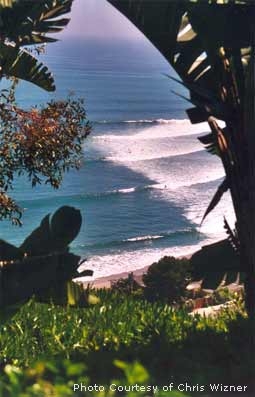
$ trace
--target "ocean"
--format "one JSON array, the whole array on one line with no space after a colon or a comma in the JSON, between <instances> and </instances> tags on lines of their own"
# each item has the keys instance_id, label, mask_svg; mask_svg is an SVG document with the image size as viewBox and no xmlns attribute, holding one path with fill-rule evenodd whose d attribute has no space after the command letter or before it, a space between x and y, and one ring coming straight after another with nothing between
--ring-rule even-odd
<instances>
[{"instance_id":1,"label":"ocean","mask_svg":"<svg viewBox=\"0 0 255 397\"><path fill-rule=\"evenodd\" d=\"M24 209L23 225L20 229L5 221L0 224L0 237L18 246L39 223L42 217L63 205L71 205L81 210L83 221L81 232L72 245L71 250L87 260L83 266L94 271L94 278L137 269L153 263L165 255L179 256L191 253L205 244L225 237L223 225L223 215L232 223L234 218L230 198L227 194L213 213L200 225L202 217L224 174L219 159L207 153L196 138L209 130L206 124L190 125L184 110L191 105L176 94L188 96L183 87L170 79L167 75L176 75L156 49L144 40L128 41L70 39L47 46L47 53L41 57L49 66L55 77L57 88L56 94L49 94L23 81L17 91L17 102L25 108L54 98L63 98L71 92L76 96L85 98L87 115L94 129L84 144L84 156L81 169L66 174L61 188L55 191L44 185L32 189L26 178L22 177L16 180L13 195Z\"/></svg>"}]
</instances>

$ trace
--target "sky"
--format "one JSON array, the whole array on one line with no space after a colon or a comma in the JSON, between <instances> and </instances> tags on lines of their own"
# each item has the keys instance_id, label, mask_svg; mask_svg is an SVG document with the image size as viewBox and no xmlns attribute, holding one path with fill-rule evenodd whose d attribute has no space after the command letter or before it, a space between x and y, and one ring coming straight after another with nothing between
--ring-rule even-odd
<instances>
[{"instance_id":1,"label":"sky","mask_svg":"<svg viewBox=\"0 0 255 397\"><path fill-rule=\"evenodd\" d=\"M138 40L144 37L122 14L121 14L105 0L74 0L74 2L70 16L71 20L68 26L62 34L63 38L65 36L96 38L121 38L129 40Z\"/></svg>"}]
</instances>

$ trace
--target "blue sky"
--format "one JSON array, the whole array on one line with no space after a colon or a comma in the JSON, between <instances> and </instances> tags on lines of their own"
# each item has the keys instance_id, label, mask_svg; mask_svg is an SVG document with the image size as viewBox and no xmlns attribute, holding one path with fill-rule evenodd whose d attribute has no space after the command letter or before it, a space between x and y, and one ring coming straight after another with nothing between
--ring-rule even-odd
<instances>
[{"instance_id":1,"label":"blue sky","mask_svg":"<svg viewBox=\"0 0 255 397\"><path fill-rule=\"evenodd\" d=\"M142 38L142 35L130 22L105 0L74 0L72 12L70 15L71 19L69 26L65 30L62 35L66 36L108 38L121 38L131 40L138 40Z\"/></svg>"}]
</instances>

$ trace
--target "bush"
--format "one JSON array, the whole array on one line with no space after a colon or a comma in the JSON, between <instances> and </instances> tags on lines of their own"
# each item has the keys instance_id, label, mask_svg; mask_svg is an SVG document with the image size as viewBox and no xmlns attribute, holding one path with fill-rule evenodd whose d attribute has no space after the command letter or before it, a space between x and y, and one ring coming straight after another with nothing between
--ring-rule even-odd
<instances>
[{"instance_id":1,"label":"bush","mask_svg":"<svg viewBox=\"0 0 255 397\"><path fill-rule=\"evenodd\" d=\"M111 285L111 289L114 291L118 291L118 292L126 294L130 294L135 293L135 295L139 295L139 292L142 290L141 287L137 281L135 280L134 275L133 273L129 273L128 277L117 280L112 281Z\"/></svg>"},{"instance_id":2,"label":"bush","mask_svg":"<svg viewBox=\"0 0 255 397\"><path fill-rule=\"evenodd\" d=\"M146 298L151 301L159 300L163 300L171 304L180 303L187 294L186 288L191 279L190 278L190 269L191 269L189 260L185 258L180 259L165 256L157 262L152 264L149 268L147 272L143 277L143 281L145 286L144 293Z\"/></svg>"}]
</instances>

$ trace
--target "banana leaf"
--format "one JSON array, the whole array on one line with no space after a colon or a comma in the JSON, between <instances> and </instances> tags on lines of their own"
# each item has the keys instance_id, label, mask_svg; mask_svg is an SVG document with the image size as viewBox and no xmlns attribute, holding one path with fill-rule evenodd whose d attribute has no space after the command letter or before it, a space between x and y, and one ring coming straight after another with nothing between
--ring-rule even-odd
<instances>
[{"instance_id":1,"label":"banana leaf","mask_svg":"<svg viewBox=\"0 0 255 397\"><path fill-rule=\"evenodd\" d=\"M213 102L216 100L223 105L221 87L222 89L222 71L219 65L220 56L218 51L222 47L231 48L234 66L236 87L238 88L238 95L242 100L244 74L250 55L250 38L253 14L253 5L248 3L244 4L232 2L225 4L216 4L208 1L168 0L107 0L130 20L157 48L174 68L190 91L191 100L200 108L192 121L204 121L206 109L202 92L207 92L207 98ZM215 106L210 108L210 114L223 120L227 120L234 109ZM203 106L198 106L198 101ZM231 23L225 23L231 19ZM232 87L228 87L231 93Z\"/></svg>"},{"instance_id":2,"label":"banana leaf","mask_svg":"<svg viewBox=\"0 0 255 397\"><path fill-rule=\"evenodd\" d=\"M6 7L1 10L1 18L2 22L0 28L1 37L5 37L19 46L37 44L57 41L57 39L47 34L60 32L69 22L69 18L60 18L62 15L70 12L72 6L73 0L48 0L42 1L22 0L17 2L12 2L12 7L6 8Z\"/></svg>"},{"instance_id":3,"label":"banana leaf","mask_svg":"<svg viewBox=\"0 0 255 397\"><path fill-rule=\"evenodd\" d=\"M10 76L30 82L48 91L54 91L55 89L54 80L52 76L47 67L40 62L31 54L24 50L0 42L0 52L1 76L11 77Z\"/></svg>"},{"instance_id":4,"label":"banana leaf","mask_svg":"<svg viewBox=\"0 0 255 397\"><path fill-rule=\"evenodd\" d=\"M68 245L75 239L79 232L82 222L80 211L68 206L63 206L57 210L51 218L49 214L44 217L39 227L34 230L24 241L19 248L23 253L29 256L35 256L46 255L55 252L63 252L68 250Z\"/></svg>"},{"instance_id":5,"label":"banana leaf","mask_svg":"<svg viewBox=\"0 0 255 397\"><path fill-rule=\"evenodd\" d=\"M193 254L191 258L192 276L193 280L197 281L202 280L202 288L216 289L224 283L226 285L236 281L239 275L242 271L239 255L238 254L229 243L228 239L222 240L212 244L202 247L202 249ZM241 277L240 281L244 280Z\"/></svg>"},{"instance_id":6,"label":"banana leaf","mask_svg":"<svg viewBox=\"0 0 255 397\"><path fill-rule=\"evenodd\" d=\"M79 264L80 257L69 253L63 254L56 254L34 257L27 257L22 260L14 261L10 261L1 268L1 284L0 288L1 292L1 298L0 307L5 307L9 305L13 305L17 303L26 301L35 295L41 296L50 289L63 284L72 279Z\"/></svg>"},{"instance_id":7,"label":"banana leaf","mask_svg":"<svg viewBox=\"0 0 255 397\"><path fill-rule=\"evenodd\" d=\"M78 304L85 304L86 300L81 288L72 283L72 279L87 276L92 276L93 271L89 270L85 270L81 273L77 271L80 265L80 257L76 255L69 253L69 245L78 234L81 226L81 213L73 207L63 206L56 211L51 218L50 214L44 217L39 227L32 232L18 248L0 239L0 309L8 309L8 307L25 302L33 296L38 300L47 302L52 301L58 304Z\"/></svg>"},{"instance_id":8,"label":"banana leaf","mask_svg":"<svg viewBox=\"0 0 255 397\"><path fill-rule=\"evenodd\" d=\"M0 0L0 7L12 7L15 1L16 0Z\"/></svg>"}]
</instances>

